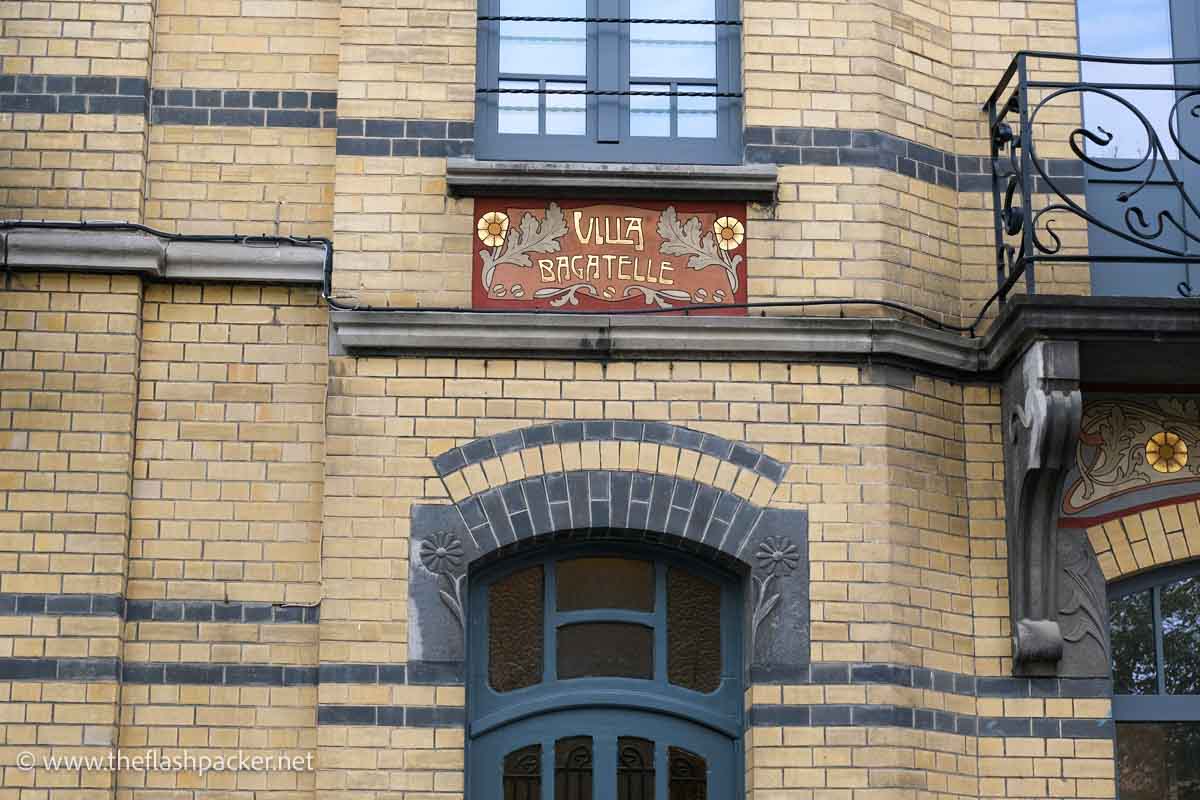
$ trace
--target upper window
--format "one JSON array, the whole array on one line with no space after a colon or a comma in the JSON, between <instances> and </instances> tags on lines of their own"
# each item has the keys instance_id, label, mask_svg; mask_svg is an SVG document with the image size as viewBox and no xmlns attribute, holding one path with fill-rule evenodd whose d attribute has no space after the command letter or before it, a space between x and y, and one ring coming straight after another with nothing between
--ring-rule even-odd
<instances>
[{"instance_id":1,"label":"upper window","mask_svg":"<svg viewBox=\"0 0 1200 800\"><path fill-rule=\"evenodd\" d=\"M740 35L737 0L479 0L476 138L477 157L490 159L729 164L741 162Z\"/></svg>"},{"instance_id":2,"label":"upper window","mask_svg":"<svg viewBox=\"0 0 1200 800\"><path fill-rule=\"evenodd\" d=\"M741 686L737 579L699 562L626 546L618 550L575 549L548 559L523 559L472 577L469 704L471 713L468 794L469 800L589 800L606 797L615 800L732 800L740 794Z\"/></svg>"},{"instance_id":3,"label":"upper window","mask_svg":"<svg viewBox=\"0 0 1200 800\"><path fill-rule=\"evenodd\" d=\"M1200 796L1200 561L1133 578L1109 589L1110 624L1113 658L1114 697L1113 714L1116 723L1119 797L1123 800L1157 800Z\"/></svg>"}]
</instances>

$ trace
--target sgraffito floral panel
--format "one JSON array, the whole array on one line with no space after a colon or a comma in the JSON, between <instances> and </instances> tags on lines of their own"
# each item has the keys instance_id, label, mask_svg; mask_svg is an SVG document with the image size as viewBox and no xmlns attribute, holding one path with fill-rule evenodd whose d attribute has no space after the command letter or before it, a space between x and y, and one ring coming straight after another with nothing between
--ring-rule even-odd
<instances>
[{"instance_id":1,"label":"sgraffito floral panel","mask_svg":"<svg viewBox=\"0 0 1200 800\"><path fill-rule=\"evenodd\" d=\"M506 200L481 198L476 201L473 301L476 308L522 308L567 311L601 311L695 307L696 313L745 314L738 305L746 302L746 208L744 204L643 202L633 204L587 201Z\"/></svg>"}]
</instances>

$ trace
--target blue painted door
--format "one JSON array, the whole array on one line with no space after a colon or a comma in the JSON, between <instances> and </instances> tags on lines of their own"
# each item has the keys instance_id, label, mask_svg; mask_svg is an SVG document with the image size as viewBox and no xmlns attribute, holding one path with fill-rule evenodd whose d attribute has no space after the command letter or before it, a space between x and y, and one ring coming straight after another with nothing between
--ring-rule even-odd
<instances>
[{"instance_id":1,"label":"blue painted door","mask_svg":"<svg viewBox=\"0 0 1200 800\"><path fill-rule=\"evenodd\" d=\"M511 559L470 579L467 800L734 800L742 794L742 701L739 579L698 560L630 544L617 548L575 547L555 550L554 554Z\"/></svg>"},{"instance_id":2,"label":"blue painted door","mask_svg":"<svg viewBox=\"0 0 1200 800\"><path fill-rule=\"evenodd\" d=\"M1091 270L1093 295L1179 297L1182 286L1200 290L1200 275L1194 265L1133 261L1153 256L1197 253L1200 222L1185 197L1200 198L1200 165L1193 159L1200 154L1200 120L1189 111L1200 102L1200 97L1168 88L1123 88L1131 85L1200 86L1200 65L1131 65L1084 62L1081 79L1102 89L1082 92L1084 127L1108 142L1086 141L1085 152L1096 163L1084 165L1087 207L1100 223L1089 225L1089 253L1117 259L1109 262L1093 261ZM1078 0L1080 48L1081 54L1143 59L1200 57L1200 17L1194 0Z\"/></svg>"}]
</instances>

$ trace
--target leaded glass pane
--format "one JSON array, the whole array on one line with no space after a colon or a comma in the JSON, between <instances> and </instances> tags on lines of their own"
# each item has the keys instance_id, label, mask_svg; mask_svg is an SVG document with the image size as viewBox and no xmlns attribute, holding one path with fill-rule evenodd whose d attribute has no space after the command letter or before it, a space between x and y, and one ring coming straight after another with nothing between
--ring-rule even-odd
<instances>
[{"instance_id":1,"label":"leaded glass pane","mask_svg":"<svg viewBox=\"0 0 1200 800\"><path fill-rule=\"evenodd\" d=\"M1166 692L1170 694L1200 694L1200 577L1190 577L1162 586L1160 606L1162 620L1163 650L1163 668Z\"/></svg>"},{"instance_id":2,"label":"leaded glass pane","mask_svg":"<svg viewBox=\"0 0 1200 800\"><path fill-rule=\"evenodd\" d=\"M543 662L543 566L537 565L514 573L498 580L490 586L488 599L489 683L497 692L507 692L541 683Z\"/></svg>"},{"instance_id":3,"label":"leaded glass pane","mask_svg":"<svg viewBox=\"0 0 1200 800\"><path fill-rule=\"evenodd\" d=\"M654 570L652 562L619 558L581 558L562 561L557 564L557 605L559 612L595 609L622 609L649 612L654 610Z\"/></svg>"},{"instance_id":4,"label":"leaded glass pane","mask_svg":"<svg viewBox=\"0 0 1200 800\"><path fill-rule=\"evenodd\" d=\"M1157 682L1152 605L1152 593L1148 590L1128 595L1110 601L1110 631L1113 659L1114 693L1119 694L1153 694L1157 692Z\"/></svg>"},{"instance_id":5,"label":"leaded glass pane","mask_svg":"<svg viewBox=\"0 0 1200 800\"><path fill-rule=\"evenodd\" d=\"M593 766L592 739L588 737L571 737L558 740L555 745L555 800L590 800L593 796Z\"/></svg>"},{"instance_id":6,"label":"leaded glass pane","mask_svg":"<svg viewBox=\"0 0 1200 800\"><path fill-rule=\"evenodd\" d=\"M618 745L617 800L654 800L655 790L655 747L653 741L632 737L619 737Z\"/></svg>"},{"instance_id":7,"label":"leaded glass pane","mask_svg":"<svg viewBox=\"0 0 1200 800\"><path fill-rule=\"evenodd\" d=\"M669 781L669 800L707 800L707 761L699 755L678 747L670 747L668 751Z\"/></svg>"},{"instance_id":8,"label":"leaded glass pane","mask_svg":"<svg viewBox=\"0 0 1200 800\"><path fill-rule=\"evenodd\" d=\"M503 784L504 800L541 800L541 745L534 744L511 752L505 756L503 767Z\"/></svg>"},{"instance_id":9,"label":"leaded glass pane","mask_svg":"<svg viewBox=\"0 0 1200 800\"><path fill-rule=\"evenodd\" d=\"M710 693L720 687L721 677L721 590L719 585L687 570L671 567L667 574L667 624L668 678L670 683L699 692Z\"/></svg>"},{"instance_id":10,"label":"leaded glass pane","mask_svg":"<svg viewBox=\"0 0 1200 800\"><path fill-rule=\"evenodd\" d=\"M1117 752L1119 797L1123 800L1183 800L1200 797L1200 723L1122 723L1117 725Z\"/></svg>"},{"instance_id":11,"label":"leaded glass pane","mask_svg":"<svg viewBox=\"0 0 1200 800\"><path fill-rule=\"evenodd\" d=\"M557 674L560 679L591 677L615 677L649 679L653 678L653 628L628 623L603 622L599 623L582 623L563 626L558 629Z\"/></svg>"}]
</instances>

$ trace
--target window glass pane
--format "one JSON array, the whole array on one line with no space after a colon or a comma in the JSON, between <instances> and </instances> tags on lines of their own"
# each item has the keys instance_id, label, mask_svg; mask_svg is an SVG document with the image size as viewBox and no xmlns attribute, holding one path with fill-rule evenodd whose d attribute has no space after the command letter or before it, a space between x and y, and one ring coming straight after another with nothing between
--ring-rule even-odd
<instances>
[{"instance_id":1,"label":"window glass pane","mask_svg":"<svg viewBox=\"0 0 1200 800\"><path fill-rule=\"evenodd\" d=\"M591 800L593 784L592 738L588 737L572 737L558 740L555 746L555 800Z\"/></svg>"},{"instance_id":2,"label":"window glass pane","mask_svg":"<svg viewBox=\"0 0 1200 800\"><path fill-rule=\"evenodd\" d=\"M501 74L529 75L586 76L586 23L538 22L499 22L499 70ZM502 0L500 16L586 17L586 7L584 0Z\"/></svg>"},{"instance_id":3,"label":"window glass pane","mask_svg":"<svg viewBox=\"0 0 1200 800\"><path fill-rule=\"evenodd\" d=\"M603 676L650 679L653 675L653 629L635 624L606 622L602 623L585 623L563 626L558 629L557 673L560 679Z\"/></svg>"},{"instance_id":4,"label":"window glass pane","mask_svg":"<svg viewBox=\"0 0 1200 800\"><path fill-rule=\"evenodd\" d=\"M1171 29L1170 0L1078 0L1080 52L1084 54L1136 58L1173 58ZM1108 158L1140 158L1147 153L1148 138L1144 127L1130 110L1117 101L1094 93L1084 93L1084 118L1087 128L1097 134L1100 126L1114 136L1109 145L1085 144L1089 155ZM1171 84L1174 80L1174 68L1169 65L1141 65L1103 64L1091 62L1082 64L1082 77L1086 82L1101 83ZM1167 133L1169 112L1176 99L1173 91L1153 90L1116 90L1118 94L1147 116L1162 141L1169 158L1178 158L1178 152Z\"/></svg>"},{"instance_id":5,"label":"window glass pane","mask_svg":"<svg viewBox=\"0 0 1200 800\"><path fill-rule=\"evenodd\" d=\"M652 562L618 558L578 558L557 563L557 606L559 611L572 611L594 609L623 609L649 612L654 610L654 571Z\"/></svg>"},{"instance_id":6,"label":"window glass pane","mask_svg":"<svg viewBox=\"0 0 1200 800\"><path fill-rule=\"evenodd\" d=\"M721 680L721 591L718 585L702 577L678 568L670 567L667 576L667 626L668 679L673 684L699 692L710 693L719 688Z\"/></svg>"},{"instance_id":7,"label":"window glass pane","mask_svg":"<svg viewBox=\"0 0 1200 800\"><path fill-rule=\"evenodd\" d=\"M1161 587L1161 606L1165 687L1168 694L1200 694L1200 614L1200 576L1181 580Z\"/></svg>"},{"instance_id":8,"label":"window glass pane","mask_svg":"<svg viewBox=\"0 0 1200 800\"><path fill-rule=\"evenodd\" d=\"M654 800L655 785L654 742L645 739L630 737L619 737L618 744L617 800Z\"/></svg>"},{"instance_id":9,"label":"window glass pane","mask_svg":"<svg viewBox=\"0 0 1200 800\"><path fill-rule=\"evenodd\" d=\"M705 759L694 753L677 747L670 747L668 751L669 775L669 800L707 800L707 764Z\"/></svg>"},{"instance_id":10,"label":"window glass pane","mask_svg":"<svg viewBox=\"0 0 1200 800\"><path fill-rule=\"evenodd\" d=\"M669 137L671 133L671 99L668 95L658 96L644 96L630 95L630 132L632 136L646 136ZM631 84L631 91L670 92L670 84Z\"/></svg>"},{"instance_id":11,"label":"window glass pane","mask_svg":"<svg viewBox=\"0 0 1200 800\"><path fill-rule=\"evenodd\" d=\"M546 98L546 133L558 135L584 135L586 131L586 117L585 113L586 99L585 95L547 93ZM586 83L547 82L547 90L586 90Z\"/></svg>"},{"instance_id":12,"label":"window glass pane","mask_svg":"<svg viewBox=\"0 0 1200 800\"><path fill-rule=\"evenodd\" d=\"M514 751L505 756L503 767L503 784L504 800L541 800L541 745L534 744Z\"/></svg>"},{"instance_id":13,"label":"window glass pane","mask_svg":"<svg viewBox=\"0 0 1200 800\"><path fill-rule=\"evenodd\" d=\"M535 685L541 682L543 662L543 567L539 565L513 573L489 586L488 610L489 658L489 683L497 692L506 692Z\"/></svg>"},{"instance_id":14,"label":"window glass pane","mask_svg":"<svg viewBox=\"0 0 1200 800\"><path fill-rule=\"evenodd\" d=\"M1200 723L1123 723L1117 725L1116 735L1118 770L1118 793L1121 800L1170 800L1200 797Z\"/></svg>"},{"instance_id":15,"label":"window glass pane","mask_svg":"<svg viewBox=\"0 0 1200 800\"><path fill-rule=\"evenodd\" d=\"M498 129L500 133L539 134L539 94L520 94L503 92L498 95ZM537 90L539 86L538 82L501 80L497 88L504 89Z\"/></svg>"},{"instance_id":16,"label":"window glass pane","mask_svg":"<svg viewBox=\"0 0 1200 800\"><path fill-rule=\"evenodd\" d=\"M716 26L697 24L632 24L630 28L630 75L635 78L673 77L678 78L716 78ZM715 20L715 0L630 0L630 18L649 19L688 19Z\"/></svg>"},{"instance_id":17,"label":"window glass pane","mask_svg":"<svg viewBox=\"0 0 1200 800\"><path fill-rule=\"evenodd\" d=\"M1113 659L1114 694L1155 694L1157 690L1152 604L1152 593L1148 590L1109 601L1110 631Z\"/></svg>"},{"instance_id":18,"label":"window glass pane","mask_svg":"<svg viewBox=\"0 0 1200 800\"><path fill-rule=\"evenodd\" d=\"M678 101L678 137L717 138L717 97L695 97L679 96ZM716 90L716 86L696 85L679 85L679 92L712 92Z\"/></svg>"}]
</instances>

